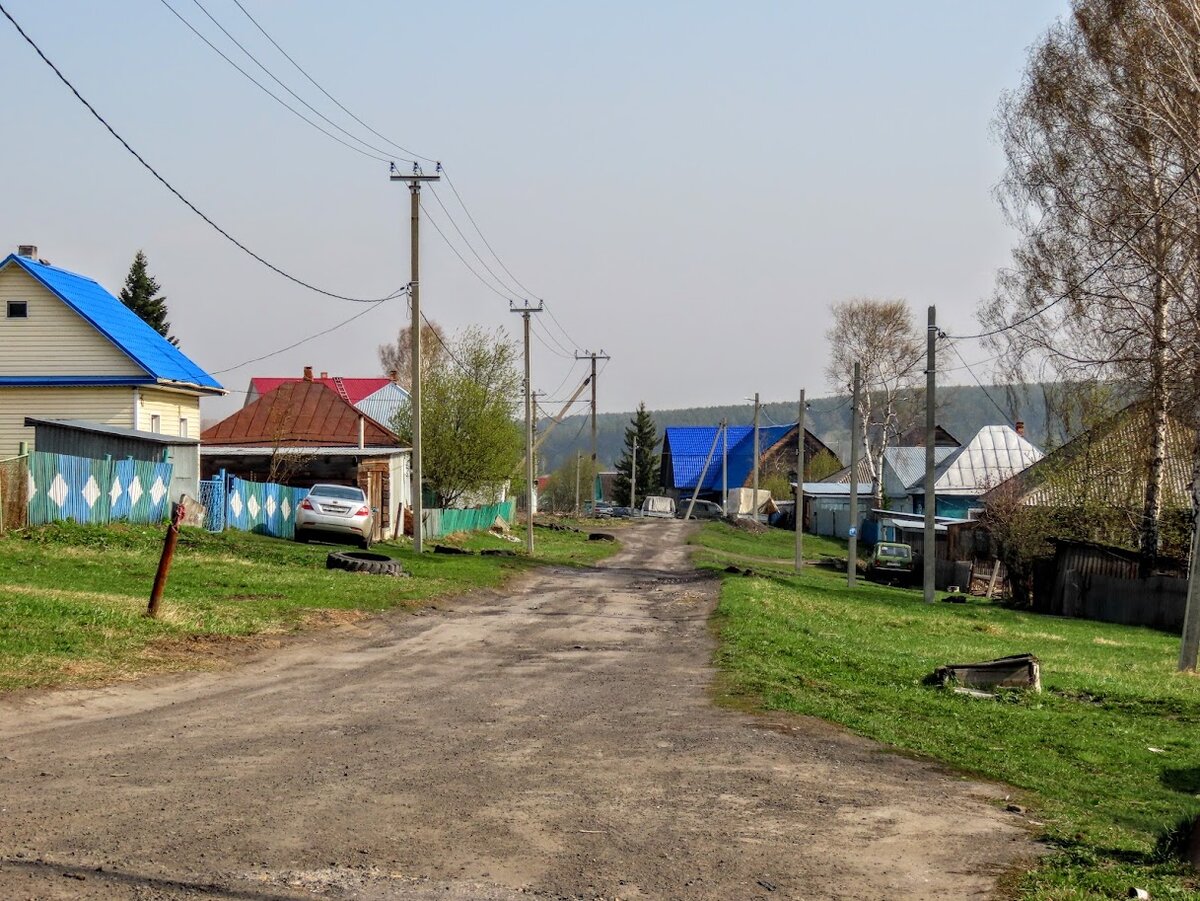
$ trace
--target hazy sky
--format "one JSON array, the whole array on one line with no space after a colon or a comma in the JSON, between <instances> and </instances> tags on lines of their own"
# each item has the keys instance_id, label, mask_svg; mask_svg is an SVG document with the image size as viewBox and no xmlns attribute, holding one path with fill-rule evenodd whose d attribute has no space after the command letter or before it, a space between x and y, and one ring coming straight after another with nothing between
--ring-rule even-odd
<instances>
[{"instance_id":1,"label":"hazy sky","mask_svg":"<svg viewBox=\"0 0 1200 901\"><path fill-rule=\"evenodd\" d=\"M613 357L600 380L601 410L728 404L759 391L767 401L828 392L824 377L829 303L856 295L907 298L921 323L930 303L949 332L975 331L974 310L1007 260L1012 240L991 194L1003 166L989 127L1000 92L1018 85L1027 48L1066 8L1066 0L917 0L913 2L644 3L276 2L241 0L246 9L324 88L378 132L425 156L443 161L482 230L514 276L548 302L566 334L544 313L538 325L569 351L602 348ZM285 111L202 43L158 0L0 0L102 115L180 191L231 233L279 267L337 293L377 298L408 282L408 189L389 182L387 164L350 151ZM0 165L8 175L0 214L0 249L33 242L52 263L93 276L116 293L136 249L143 248L168 298L173 329L186 352L236 393L206 408L205 417L224 414L252 375L298 374L306 363L342 376L379 374L376 347L408 320L403 299L382 305L330 335L262 362L220 373L362 312L286 282L234 248L167 192L96 123L6 21L0 18L0 82L8 87ZM520 331L506 300L484 287L426 224L422 248L422 308L451 332L471 323ZM232 0L201 0L205 8L307 103L372 144L386 146L331 104L273 48ZM552 338L534 344L534 386L561 398L582 371ZM195 0L169 2L237 62L302 111L209 21ZM492 268L507 281L444 185L437 193ZM425 195L431 218L490 282L433 198ZM964 344L968 361L987 355Z\"/></svg>"}]
</instances>

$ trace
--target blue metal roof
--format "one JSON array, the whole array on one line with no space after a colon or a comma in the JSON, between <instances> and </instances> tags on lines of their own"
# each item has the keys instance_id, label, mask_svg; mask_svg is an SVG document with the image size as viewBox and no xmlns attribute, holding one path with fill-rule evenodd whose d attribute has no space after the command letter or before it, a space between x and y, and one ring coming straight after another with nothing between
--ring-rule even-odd
<instances>
[{"instance_id":1,"label":"blue metal roof","mask_svg":"<svg viewBox=\"0 0 1200 901\"><path fill-rule=\"evenodd\" d=\"M221 391L223 387L212 377L94 280L81 275L10 253L0 264L0 270L13 262L22 268L82 317L157 381L175 382ZM90 383L84 379L72 383Z\"/></svg>"},{"instance_id":2,"label":"blue metal roof","mask_svg":"<svg viewBox=\"0 0 1200 901\"><path fill-rule=\"evenodd\" d=\"M719 432L719 426L680 426L666 428L663 449L663 463L664 475L671 474L673 488L694 490L709 452ZM727 483L730 488L743 486L751 475L754 455L753 426L729 426L727 438ZM700 491L720 491L722 482L722 442L718 440L706 475ZM759 427L760 455L765 453L796 427L792 425Z\"/></svg>"}]
</instances>

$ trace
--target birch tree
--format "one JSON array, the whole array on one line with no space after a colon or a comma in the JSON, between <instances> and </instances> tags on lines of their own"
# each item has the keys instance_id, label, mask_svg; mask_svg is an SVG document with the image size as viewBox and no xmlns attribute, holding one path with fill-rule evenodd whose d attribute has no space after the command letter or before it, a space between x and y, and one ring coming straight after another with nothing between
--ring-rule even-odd
<instances>
[{"instance_id":1,"label":"birch tree","mask_svg":"<svg viewBox=\"0 0 1200 901\"><path fill-rule=\"evenodd\" d=\"M981 319L1009 377L1062 380L1070 397L1147 398L1153 415L1146 455L1147 487L1141 505L1141 550L1148 559L1160 551L1164 464L1168 414L1181 411L1189 420L1198 370L1195 363L1200 196L1194 173L1200 90L1196 54L1200 17L1196 0L1074 0L1070 17L1051 28L1032 50L1022 87L1002 100L996 124L1009 165L997 193L1009 219L1022 234L1010 268L1001 274L995 296L981 308ZM1093 390L1116 382L1124 391Z\"/></svg>"},{"instance_id":2,"label":"birch tree","mask_svg":"<svg viewBox=\"0 0 1200 901\"><path fill-rule=\"evenodd\" d=\"M860 434L851 436L851 441L861 441L865 463L871 475L873 506L883 507L882 460L885 449L895 444L900 434L916 422L924 360L922 340L913 323L906 301L858 298L832 304L833 323L826 334L832 352L825 372L830 386L838 393L851 390L854 364L859 362L861 383L859 406Z\"/></svg>"}]
</instances>

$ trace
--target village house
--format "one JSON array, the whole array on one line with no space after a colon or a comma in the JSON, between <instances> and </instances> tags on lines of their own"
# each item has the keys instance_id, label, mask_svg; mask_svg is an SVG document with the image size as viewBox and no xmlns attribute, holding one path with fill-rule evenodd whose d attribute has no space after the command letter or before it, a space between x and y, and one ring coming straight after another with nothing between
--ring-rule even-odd
<instances>
[{"instance_id":1,"label":"village house","mask_svg":"<svg viewBox=\"0 0 1200 901\"><path fill-rule=\"evenodd\" d=\"M402 528L404 510L410 505L410 449L403 447L397 434L356 408L327 384L311 378L311 369L306 369L306 378L285 381L203 432L202 469L205 478L212 478L221 472L248 480L304 487L319 483L356 485L364 490L371 506L380 512L376 519L376 540L394 535Z\"/></svg>"},{"instance_id":2,"label":"village house","mask_svg":"<svg viewBox=\"0 0 1200 901\"><path fill-rule=\"evenodd\" d=\"M93 279L38 260L36 247L26 246L0 261L0 348L0 458L16 455L21 448L36 449L36 428L52 421L71 420L78 431L91 433L90 446L104 448L95 441L105 427L184 439L178 446L194 448L175 461L176 469L192 468L177 474L191 485L197 474L194 446L200 435L200 398L224 394L225 388ZM123 432L121 440L138 437Z\"/></svg>"}]
</instances>

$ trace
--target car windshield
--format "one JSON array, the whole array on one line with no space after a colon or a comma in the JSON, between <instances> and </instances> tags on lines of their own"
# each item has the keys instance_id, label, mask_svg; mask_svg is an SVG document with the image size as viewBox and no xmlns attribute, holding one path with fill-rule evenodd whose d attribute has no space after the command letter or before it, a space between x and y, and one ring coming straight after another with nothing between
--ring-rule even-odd
<instances>
[{"instance_id":1,"label":"car windshield","mask_svg":"<svg viewBox=\"0 0 1200 901\"><path fill-rule=\"evenodd\" d=\"M911 555L911 551L909 547L905 545L880 545L877 552L879 557L886 557L908 559Z\"/></svg>"},{"instance_id":2,"label":"car windshield","mask_svg":"<svg viewBox=\"0 0 1200 901\"><path fill-rule=\"evenodd\" d=\"M364 495L361 489L350 487L327 485L316 485L310 491L310 496L319 497L324 497L355 501L360 501L364 500Z\"/></svg>"}]
</instances>

